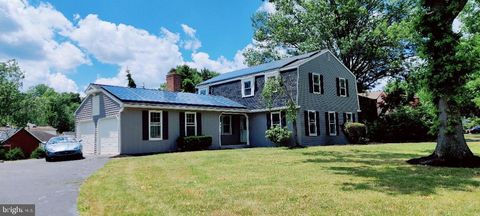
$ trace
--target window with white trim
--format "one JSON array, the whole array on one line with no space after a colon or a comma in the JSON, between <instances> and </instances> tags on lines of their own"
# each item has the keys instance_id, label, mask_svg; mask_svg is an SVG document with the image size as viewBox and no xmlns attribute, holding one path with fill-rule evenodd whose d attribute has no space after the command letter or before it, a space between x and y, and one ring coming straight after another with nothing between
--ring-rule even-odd
<instances>
[{"instance_id":1,"label":"window with white trim","mask_svg":"<svg viewBox=\"0 0 480 216\"><path fill-rule=\"evenodd\" d=\"M353 122L353 114L350 112L346 112L345 114L346 120L345 118L345 123L348 122Z\"/></svg>"},{"instance_id":2,"label":"window with white trim","mask_svg":"<svg viewBox=\"0 0 480 216\"><path fill-rule=\"evenodd\" d=\"M163 115L162 111L149 111L149 140L161 140L163 135L162 126Z\"/></svg>"},{"instance_id":3,"label":"window with white trim","mask_svg":"<svg viewBox=\"0 0 480 216\"><path fill-rule=\"evenodd\" d=\"M328 112L329 131L329 135L332 136L336 136L337 134L337 130L336 126L337 128L336 117L336 113L334 112Z\"/></svg>"},{"instance_id":4,"label":"window with white trim","mask_svg":"<svg viewBox=\"0 0 480 216\"><path fill-rule=\"evenodd\" d=\"M264 79L265 85L268 81L269 83L269 80L273 80L278 81L279 76L280 78L279 72L273 72L269 73L266 73L265 76L265 81ZM273 92L277 92L276 88Z\"/></svg>"},{"instance_id":5,"label":"window with white trim","mask_svg":"<svg viewBox=\"0 0 480 216\"><path fill-rule=\"evenodd\" d=\"M96 116L100 114L100 95L96 95L92 97L92 116Z\"/></svg>"},{"instance_id":6,"label":"window with white trim","mask_svg":"<svg viewBox=\"0 0 480 216\"><path fill-rule=\"evenodd\" d=\"M283 126L281 124L281 112L272 112L270 113L271 117L271 126L272 128L277 126L279 127Z\"/></svg>"},{"instance_id":7,"label":"window with white trim","mask_svg":"<svg viewBox=\"0 0 480 216\"><path fill-rule=\"evenodd\" d=\"M242 97L249 97L254 95L254 79L253 77L251 78L242 80L241 82L242 88Z\"/></svg>"},{"instance_id":8,"label":"window with white trim","mask_svg":"<svg viewBox=\"0 0 480 216\"><path fill-rule=\"evenodd\" d=\"M312 73L312 81L313 93L317 94L321 94L321 81L320 74L314 73Z\"/></svg>"},{"instance_id":9,"label":"window with white trim","mask_svg":"<svg viewBox=\"0 0 480 216\"><path fill-rule=\"evenodd\" d=\"M203 88L199 88L198 93L198 94L203 95L208 95L209 94L208 87L201 87Z\"/></svg>"},{"instance_id":10,"label":"window with white trim","mask_svg":"<svg viewBox=\"0 0 480 216\"><path fill-rule=\"evenodd\" d=\"M196 112L185 112L185 135L188 136L196 136L197 134L197 125L196 116Z\"/></svg>"},{"instance_id":11,"label":"window with white trim","mask_svg":"<svg viewBox=\"0 0 480 216\"><path fill-rule=\"evenodd\" d=\"M230 115L222 115L221 120L221 129L222 135L231 135L232 133L232 116Z\"/></svg>"},{"instance_id":12,"label":"window with white trim","mask_svg":"<svg viewBox=\"0 0 480 216\"><path fill-rule=\"evenodd\" d=\"M346 97L347 95L346 80L345 78L339 78L339 84L340 96L342 97Z\"/></svg>"},{"instance_id":13,"label":"window with white trim","mask_svg":"<svg viewBox=\"0 0 480 216\"><path fill-rule=\"evenodd\" d=\"M309 136L317 136L317 118L316 111L313 111L309 110L308 113L308 123L309 129L308 127L309 132Z\"/></svg>"}]
</instances>

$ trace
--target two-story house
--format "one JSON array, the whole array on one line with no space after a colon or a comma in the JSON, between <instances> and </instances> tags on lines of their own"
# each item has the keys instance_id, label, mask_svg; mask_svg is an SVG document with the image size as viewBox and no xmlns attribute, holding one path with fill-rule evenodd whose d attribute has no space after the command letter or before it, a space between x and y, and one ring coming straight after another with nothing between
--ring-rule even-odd
<instances>
[{"instance_id":1,"label":"two-story house","mask_svg":"<svg viewBox=\"0 0 480 216\"><path fill-rule=\"evenodd\" d=\"M76 112L76 136L83 140L85 154L136 154L175 151L177 137L184 136L207 135L213 138L212 148L247 146L272 146L273 144L265 138L265 132L269 127L278 126L296 127L298 131L298 142L304 145L321 145L344 144L348 142L342 130L343 123L357 120L359 108L355 76L327 49L222 74L197 85L198 94L178 92L181 83L180 76L174 73L167 74L167 87L169 91L91 84L86 91L87 96ZM289 94L294 98L298 108L297 126L286 121L285 112L285 100L279 99L275 100L272 109L267 109L262 99L262 92L265 82L271 77L281 77Z\"/></svg>"}]
</instances>

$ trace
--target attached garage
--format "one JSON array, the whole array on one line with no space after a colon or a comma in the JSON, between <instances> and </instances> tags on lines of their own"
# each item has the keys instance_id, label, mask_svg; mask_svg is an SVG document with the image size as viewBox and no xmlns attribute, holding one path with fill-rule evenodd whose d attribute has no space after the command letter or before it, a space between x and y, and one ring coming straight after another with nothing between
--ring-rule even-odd
<instances>
[{"instance_id":1,"label":"attached garage","mask_svg":"<svg viewBox=\"0 0 480 216\"><path fill-rule=\"evenodd\" d=\"M104 118L98 120L98 145L100 150L99 154L104 155L117 155L120 153L119 146L119 119L114 116L110 117Z\"/></svg>"},{"instance_id":2,"label":"attached garage","mask_svg":"<svg viewBox=\"0 0 480 216\"><path fill-rule=\"evenodd\" d=\"M77 127L76 134L77 138L82 140L82 150L84 154L95 154L95 125L93 120L89 121L81 121L77 123Z\"/></svg>"}]
</instances>

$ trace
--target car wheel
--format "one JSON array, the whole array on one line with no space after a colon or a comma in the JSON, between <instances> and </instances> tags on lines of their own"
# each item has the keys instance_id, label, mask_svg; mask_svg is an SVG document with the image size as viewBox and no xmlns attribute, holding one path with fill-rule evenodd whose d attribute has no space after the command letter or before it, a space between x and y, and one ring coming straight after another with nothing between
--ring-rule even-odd
<instances>
[{"instance_id":1,"label":"car wheel","mask_svg":"<svg viewBox=\"0 0 480 216\"><path fill-rule=\"evenodd\" d=\"M45 159L47 162L51 162L52 161L50 157L46 156L48 157L45 157Z\"/></svg>"}]
</instances>

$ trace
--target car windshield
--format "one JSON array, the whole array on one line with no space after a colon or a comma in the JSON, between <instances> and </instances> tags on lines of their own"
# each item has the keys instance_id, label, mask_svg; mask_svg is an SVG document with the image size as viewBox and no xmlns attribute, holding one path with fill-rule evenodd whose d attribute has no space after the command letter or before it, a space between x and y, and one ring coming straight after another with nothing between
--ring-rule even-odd
<instances>
[{"instance_id":1,"label":"car windshield","mask_svg":"<svg viewBox=\"0 0 480 216\"><path fill-rule=\"evenodd\" d=\"M71 137L54 137L49 140L48 144L56 144L61 143L72 142L76 142L75 138Z\"/></svg>"}]
</instances>

